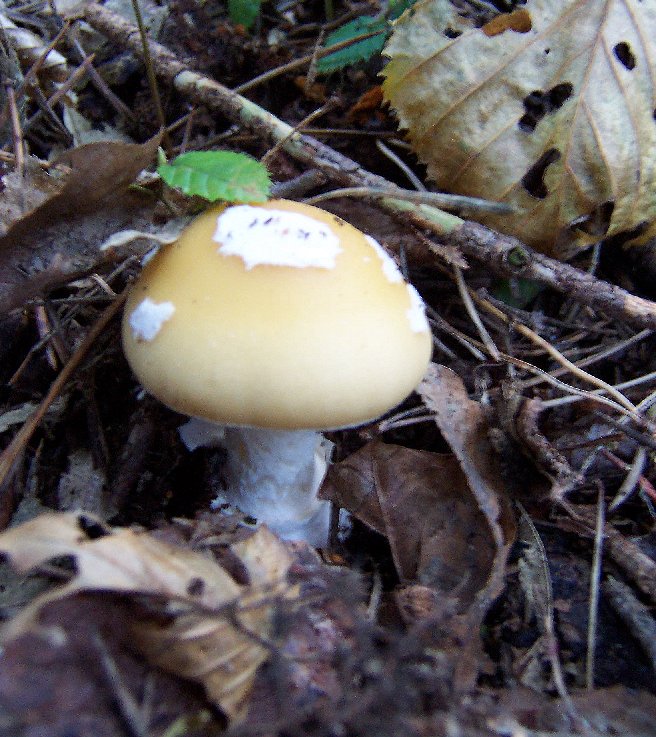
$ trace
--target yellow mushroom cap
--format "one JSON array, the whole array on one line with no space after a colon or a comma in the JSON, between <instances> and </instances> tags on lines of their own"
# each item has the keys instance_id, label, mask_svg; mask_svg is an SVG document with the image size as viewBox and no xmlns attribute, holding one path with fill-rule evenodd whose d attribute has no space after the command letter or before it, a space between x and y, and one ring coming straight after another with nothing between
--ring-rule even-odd
<instances>
[{"instance_id":1,"label":"yellow mushroom cap","mask_svg":"<svg viewBox=\"0 0 656 737\"><path fill-rule=\"evenodd\" d=\"M377 417L403 400L421 380L430 358L432 340L418 292L404 281L393 261L375 241L331 213L290 201L274 200L262 205L216 206L195 219L175 243L162 249L146 264L127 301L123 323L123 343L128 362L145 388L162 402L180 412L224 424L285 429L326 429L357 425Z\"/></svg>"}]
</instances>

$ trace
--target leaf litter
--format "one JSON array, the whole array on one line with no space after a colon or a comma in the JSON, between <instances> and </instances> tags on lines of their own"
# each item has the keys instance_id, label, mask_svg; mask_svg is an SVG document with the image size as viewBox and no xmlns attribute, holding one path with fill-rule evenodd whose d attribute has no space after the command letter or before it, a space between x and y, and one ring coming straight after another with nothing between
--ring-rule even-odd
<instances>
[{"instance_id":1,"label":"leaf litter","mask_svg":"<svg viewBox=\"0 0 656 737\"><path fill-rule=\"evenodd\" d=\"M28 299L95 269L108 256L99 251L100 244L128 222L133 230L138 223L142 231L148 230L152 217L152 198L127 190L136 176L154 160L160 137L156 136L145 144L129 144L114 142L91 143L66 152L59 160L70 168L70 174L62 181L54 181L33 165L26 181L12 175L9 182L11 201L0 212L3 232L0 238L0 314L21 306Z\"/></svg>"},{"instance_id":2,"label":"leaf litter","mask_svg":"<svg viewBox=\"0 0 656 737\"><path fill-rule=\"evenodd\" d=\"M614 425L594 415L582 395L563 407L554 385L531 384L533 364L556 375L562 366L513 329L512 320L525 322L575 362L609 351L596 365L604 379L642 381L651 340L605 317L538 290L530 312L500 305L513 319L484 319L501 356L488 360L459 294L431 254L448 252L449 242L427 244L426 237L365 204L340 201L329 206L402 254L404 265L433 310L437 358L416 396L394 417L359 430L331 433L339 458L322 493L350 513L350 524L322 556L300 544L284 544L244 519L201 512L221 490L221 454L201 449L186 454L176 434L181 419L140 394L120 355L115 322L109 324L63 392L58 412L45 415L1 488L4 519L22 496L20 509L0 543L11 561L31 570L26 579L5 578L3 657L0 661L0 725L18 735L42 728L47 735L190 734L263 734L421 735L654 734L653 664L633 622L652 617L654 550L647 498L634 492L607 525L604 569L630 582L637 597L618 614L603 595L597 639L597 688L582 691L590 550L599 480L612 497L622 478L597 450L604 443L629 463L649 425ZM74 151L67 163L52 165L28 156L22 175L6 172L0 196L2 311L2 369L5 380L3 439L8 439L93 324L99 310L129 283L144 233L168 242L162 227L195 205L171 192L156 206L157 185L138 192L128 186L154 159L155 137L145 144L106 142ZM221 79L238 86L254 64L267 65L284 54L255 33L249 40L200 18L199 7L173 7L164 37L184 59L193 55L202 70L220 62ZM546 102L536 79L518 75L524 85L514 101L536 140L567 107L552 86ZM554 4L531 2L517 13L484 18L475 26L500 45L539 26ZM377 79L361 67L324 83L343 97L325 119L337 126ZM594 211L571 246L611 228L627 227L622 201L626 187L620 177L614 212ZM550 464L535 465L538 444L542 455L561 458L575 480L558 501L549 492ZM272 112L292 122L312 113L290 80L290 97L271 95ZM646 67L630 36L625 46L615 44L612 64L643 74ZM366 133L393 125L376 100L358 111L358 126ZM201 149L220 124L197 107L189 127ZM499 286L473 262L462 265L467 283L485 296ZM518 417L526 399L543 402L532 441ZM293 179L298 165L279 151L270 160L275 179ZM515 499L521 500L534 527L515 544ZM649 379L623 390L636 406L649 394ZM32 514L84 505L112 518L111 525L88 512ZM537 193L560 164L544 159L544 175L529 182ZM352 149L368 164L380 159L361 137ZM515 395L521 410L505 423L498 419ZM637 209L649 215L650 198L638 192ZM248 153L262 157L267 147L250 140ZM79 94L93 115L94 90ZM43 359L43 347L56 348L54 363ZM189 110L172 96L170 104L185 116ZM643 489L653 472L648 464L640 480ZM610 190L600 189L588 201L595 203ZM120 115L108 124L122 130Z\"/></svg>"},{"instance_id":3,"label":"leaf litter","mask_svg":"<svg viewBox=\"0 0 656 737\"><path fill-rule=\"evenodd\" d=\"M272 613L276 598L294 596L294 588L286 584L285 577L292 560L281 542L263 527L246 541L234 544L233 551L243 566L249 580L249 586L239 585L221 566L197 552L171 546L152 537L149 533L126 529L109 530L102 522L87 515L70 513L43 515L5 532L0 538L0 549L20 572L26 573L54 559L69 556L74 559L75 573L68 583L36 598L4 631L4 641L11 641L34 628L40 611L46 604L83 591L127 592L162 598L166 604L162 611L170 620L165 624L138 622L133 631L137 645L152 662L175 674L201 682L210 699L233 719L239 715L248 696L256 670L267 657L265 643L271 632Z\"/></svg>"}]
</instances>

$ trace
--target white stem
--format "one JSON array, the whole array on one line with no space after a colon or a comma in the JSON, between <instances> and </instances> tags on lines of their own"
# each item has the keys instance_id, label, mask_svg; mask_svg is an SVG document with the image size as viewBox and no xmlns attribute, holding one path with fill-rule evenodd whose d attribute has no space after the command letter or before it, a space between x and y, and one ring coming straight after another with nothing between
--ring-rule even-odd
<instances>
[{"instance_id":1,"label":"white stem","mask_svg":"<svg viewBox=\"0 0 656 737\"><path fill-rule=\"evenodd\" d=\"M330 503L317 499L317 493L325 474L332 444L319 433L310 430L288 431L238 427L219 428L201 420L193 420L180 431L183 441L196 447L203 443L197 442L200 435L212 440L212 444L221 445L227 452L225 471L226 488L223 498L246 514L264 523L282 537L288 539L303 539L312 545L323 546L327 543Z\"/></svg>"}]
</instances>

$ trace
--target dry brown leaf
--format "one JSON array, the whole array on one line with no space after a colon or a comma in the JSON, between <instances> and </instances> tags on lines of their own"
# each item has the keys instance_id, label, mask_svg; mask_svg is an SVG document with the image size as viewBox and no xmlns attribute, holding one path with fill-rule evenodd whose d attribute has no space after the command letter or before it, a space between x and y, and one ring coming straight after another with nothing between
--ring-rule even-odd
<instances>
[{"instance_id":1,"label":"dry brown leaf","mask_svg":"<svg viewBox=\"0 0 656 737\"><path fill-rule=\"evenodd\" d=\"M480 626L489 606L502 590L507 555L514 536L514 528L503 486L496 471L493 453L486 440L487 427L480 405L469 400L460 380L450 372L433 366L419 389L428 407L437 413L437 422L454 452L454 457L374 442L331 468L321 493L388 538L397 570L404 584L396 594L400 609L409 620L428 619L441 633L440 646L452 658L455 687L465 689L472 685L485 662L479 635Z\"/></svg>"},{"instance_id":2,"label":"dry brown leaf","mask_svg":"<svg viewBox=\"0 0 656 737\"><path fill-rule=\"evenodd\" d=\"M468 488L485 520L493 550L485 581L477 591L468 611L469 622L478 629L489 606L503 590L507 557L516 534L516 525L506 490L488 434L489 430L483 407L477 402L470 400L462 380L452 371L442 366L431 364L418 390L426 406L434 413L437 426L452 450L466 479ZM461 680L467 683L467 663L465 659L461 665ZM461 617L456 623L462 628L463 622Z\"/></svg>"},{"instance_id":3,"label":"dry brown leaf","mask_svg":"<svg viewBox=\"0 0 656 737\"><path fill-rule=\"evenodd\" d=\"M564 257L589 240L629 230L654 219L656 212L656 89L653 83L656 72L656 3L636 0L529 0L522 10L523 24L498 24L503 32L490 34L461 15L450 0L422 0L398 21L385 51L391 60L385 69L384 91L438 188L507 203L516 208L515 215L480 215L485 223L546 252Z\"/></svg>"},{"instance_id":4,"label":"dry brown leaf","mask_svg":"<svg viewBox=\"0 0 656 737\"><path fill-rule=\"evenodd\" d=\"M410 449L374 441L333 467L322 493L377 531L388 538L397 571L403 583L419 583L452 597L458 610L466 609L487 581L495 550L485 519L471 497L471 491L456 459L452 456Z\"/></svg>"},{"instance_id":5,"label":"dry brown leaf","mask_svg":"<svg viewBox=\"0 0 656 737\"><path fill-rule=\"evenodd\" d=\"M16 172L10 172L1 178L2 186L0 201L0 237L4 236L12 224L20 220L33 211L45 201L58 193L63 183L45 172L35 157L27 157L25 164L25 169L22 176Z\"/></svg>"},{"instance_id":6,"label":"dry brown leaf","mask_svg":"<svg viewBox=\"0 0 656 737\"><path fill-rule=\"evenodd\" d=\"M233 547L250 578L249 585L239 584L220 566L210 558L193 551L159 541L147 532L127 529L110 529L87 514L53 514L42 516L0 534L0 549L20 572L27 572L55 558L72 555L76 563L76 573L69 583L40 597L9 623L4 634L5 640L11 640L30 629L38 612L49 602L83 591L119 592L161 597L166 603L166 623L146 621L135 624L136 642L154 663L175 674L198 681L205 687L209 697L233 719L241 716L257 669L268 657L269 651L265 643L270 634L274 603L282 597L295 595L285 578L292 559L285 546L267 528L260 528L254 535Z\"/></svg>"},{"instance_id":7,"label":"dry brown leaf","mask_svg":"<svg viewBox=\"0 0 656 737\"><path fill-rule=\"evenodd\" d=\"M451 369L435 364L431 364L418 390L425 404L435 415L435 421L459 462L472 492L487 521L498 552L513 542L516 532L516 528L503 481L496 460L496 455L488 438L488 427L483 407L477 402L470 400L462 381Z\"/></svg>"},{"instance_id":8,"label":"dry brown leaf","mask_svg":"<svg viewBox=\"0 0 656 737\"><path fill-rule=\"evenodd\" d=\"M2 201L8 196L8 202L0 206L3 233L0 238L0 315L20 306L28 299L48 288L66 281L97 266L108 255L99 253L98 246L117 231L129 229L149 230L153 199L126 189L138 173L153 161L160 140L157 136L143 144L108 142L88 144L66 152L59 161L74 167L63 183L47 181L42 173L31 173L23 184L12 174L10 193L2 193Z\"/></svg>"}]
</instances>

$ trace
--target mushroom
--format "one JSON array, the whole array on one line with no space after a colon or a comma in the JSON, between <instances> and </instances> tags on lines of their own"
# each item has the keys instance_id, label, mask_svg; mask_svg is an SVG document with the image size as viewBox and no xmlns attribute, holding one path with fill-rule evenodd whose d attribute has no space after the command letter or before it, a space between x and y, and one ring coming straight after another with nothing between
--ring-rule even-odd
<instances>
[{"instance_id":1,"label":"mushroom","mask_svg":"<svg viewBox=\"0 0 656 737\"><path fill-rule=\"evenodd\" d=\"M414 287L405 282L392 258L374 240L331 213L293 201L275 200L263 204L213 207L194 220L175 243L164 247L149 260L127 299L123 324L123 343L127 360L145 389L171 408L199 420L183 429L183 437L191 446L199 445L198 434L217 427L221 445L227 450L225 499L287 538L303 538L316 545L325 544L330 506L316 497L325 472L329 445L319 432L356 426L379 417L407 397L422 378L430 357L432 340L422 301Z\"/></svg>"}]
</instances>

